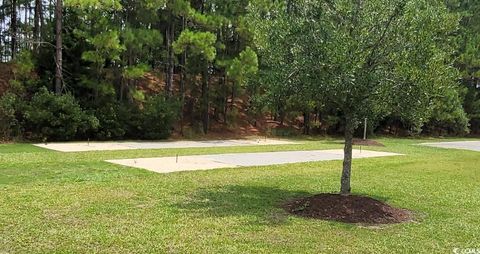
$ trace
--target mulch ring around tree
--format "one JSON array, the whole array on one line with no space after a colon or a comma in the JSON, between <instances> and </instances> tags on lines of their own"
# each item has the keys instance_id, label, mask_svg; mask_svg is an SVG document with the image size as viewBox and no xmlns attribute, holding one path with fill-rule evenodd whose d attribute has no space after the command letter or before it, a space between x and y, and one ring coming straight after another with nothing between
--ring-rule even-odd
<instances>
[{"instance_id":1,"label":"mulch ring around tree","mask_svg":"<svg viewBox=\"0 0 480 254\"><path fill-rule=\"evenodd\" d=\"M336 194L320 194L312 197L297 199L284 204L283 208L289 213L298 216L302 217L351 223L372 225L391 224L413 221L413 213L404 209L395 208L385 203L375 199L363 196L349 195L348 196Z\"/></svg>"},{"instance_id":2,"label":"mulch ring around tree","mask_svg":"<svg viewBox=\"0 0 480 254\"><path fill-rule=\"evenodd\" d=\"M377 141L366 139L368 140L358 139L354 139L353 142L354 145L369 146L376 146L385 147L385 145Z\"/></svg>"}]
</instances>

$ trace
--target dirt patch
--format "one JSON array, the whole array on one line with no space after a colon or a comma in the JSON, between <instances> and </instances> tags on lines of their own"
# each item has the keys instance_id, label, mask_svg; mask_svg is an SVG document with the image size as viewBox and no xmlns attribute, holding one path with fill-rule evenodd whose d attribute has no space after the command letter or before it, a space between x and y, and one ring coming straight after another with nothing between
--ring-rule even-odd
<instances>
[{"instance_id":1,"label":"dirt patch","mask_svg":"<svg viewBox=\"0 0 480 254\"><path fill-rule=\"evenodd\" d=\"M395 208L385 203L372 198L354 195L346 196L335 194L320 194L315 196L291 201L284 205L284 208L287 212L297 216L319 219L336 221L348 223L354 223L374 225L377 224L391 224L412 221L412 214L409 210Z\"/></svg>"},{"instance_id":2,"label":"dirt patch","mask_svg":"<svg viewBox=\"0 0 480 254\"><path fill-rule=\"evenodd\" d=\"M385 147L385 145L379 142L372 140L354 139L353 142L354 145L369 146L376 146Z\"/></svg>"}]
</instances>

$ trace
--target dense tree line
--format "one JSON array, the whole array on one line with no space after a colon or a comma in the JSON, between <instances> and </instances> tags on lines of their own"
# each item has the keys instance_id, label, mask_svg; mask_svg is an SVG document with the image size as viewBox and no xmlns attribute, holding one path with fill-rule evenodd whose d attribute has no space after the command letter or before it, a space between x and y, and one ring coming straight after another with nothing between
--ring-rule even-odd
<instances>
[{"instance_id":1,"label":"dense tree line","mask_svg":"<svg viewBox=\"0 0 480 254\"><path fill-rule=\"evenodd\" d=\"M305 134L318 133L338 134L348 130L348 137L352 137L361 120L368 118L371 132L412 134L422 132L435 135L458 135L480 131L480 3L466 0L434 1L408 1L380 0L371 1L311 0L292 1L250 0L235 1L219 0L0 0L0 57L3 68L13 68L8 89L0 99L0 135L4 138L15 136L34 139L111 139L134 138L156 139L168 137L174 127L179 133L191 132L208 133L213 122L229 126L240 116L237 108L240 101L252 126L260 118L270 117L282 125L300 124Z\"/></svg>"},{"instance_id":2,"label":"dense tree line","mask_svg":"<svg viewBox=\"0 0 480 254\"><path fill-rule=\"evenodd\" d=\"M58 96L74 96L83 110L96 118L99 122L90 126L95 138L152 138L142 133L151 132L139 117L148 115L144 110L151 100L164 101L161 106L169 117L192 125L201 132L208 133L211 117L226 122L232 105L249 76L256 73L258 66L257 56L251 47L251 35L244 22L248 1L189 1L183 0L93 1L67 0L63 1L4 1L2 5L2 36L1 53L3 62L13 62L16 72L22 71L10 82L19 85L10 87L10 92L26 102L44 86ZM151 83L163 91L148 91ZM24 114L16 115L18 122L24 122ZM145 80L146 76L154 80L148 84ZM171 124L159 128L171 129Z\"/></svg>"}]
</instances>

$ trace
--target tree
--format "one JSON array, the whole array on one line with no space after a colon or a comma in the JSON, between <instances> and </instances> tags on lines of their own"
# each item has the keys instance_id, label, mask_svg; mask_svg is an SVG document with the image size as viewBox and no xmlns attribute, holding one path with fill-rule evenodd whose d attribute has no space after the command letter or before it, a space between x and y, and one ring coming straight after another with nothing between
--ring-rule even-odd
<instances>
[{"instance_id":1,"label":"tree","mask_svg":"<svg viewBox=\"0 0 480 254\"><path fill-rule=\"evenodd\" d=\"M400 112L403 118L408 119L420 127L429 117L432 99L441 95L443 89L451 89L455 84L456 72L448 61L451 48L448 42L450 34L456 30L457 16L449 14L443 3L428 1L407 1L387 0L365 1L359 0L354 2L336 1L334 5L324 8L326 20L334 24L325 32L326 49L324 73L330 73L331 82L321 82L319 93L328 98L333 105L342 111L345 124L345 155L341 183L341 194L349 194L351 190L352 148L353 135L359 121L366 117L376 117L395 111Z\"/></svg>"},{"instance_id":2,"label":"tree","mask_svg":"<svg viewBox=\"0 0 480 254\"><path fill-rule=\"evenodd\" d=\"M203 129L204 133L208 133L209 121L209 87L208 74L211 63L216 58L216 49L214 45L217 39L215 35L209 32L195 32L188 30L184 30L181 34L177 41L173 44L173 48L176 54L180 54L188 50L191 55L198 56L204 61L203 67L201 91L201 109Z\"/></svg>"},{"instance_id":3,"label":"tree","mask_svg":"<svg viewBox=\"0 0 480 254\"><path fill-rule=\"evenodd\" d=\"M480 97L478 91L480 87L480 14L480 2L476 1L460 0L450 0L448 3L449 8L460 15L460 28L456 37L457 45L457 55L455 65L459 70L461 74L462 83L466 86L466 91L464 101L464 107L470 121L472 132L477 134L480 133L480 117L478 113L480 110Z\"/></svg>"},{"instance_id":4,"label":"tree","mask_svg":"<svg viewBox=\"0 0 480 254\"><path fill-rule=\"evenodd\" d=\"M305 60L312 51L311 47L318 43L315 39L304 35L306 33L312 33L305 13L308 9L307 1L282 1L275 3L268 2L258 2L267 5L255 7L258 12L253 12L249 18L249 25L255 28L255 34L258 51L260 55L260 85L263 90L260 101L271 110L277 120L283 125L287 112L301 112L304 116L304 133L309 135L309 116L318 103L311 88L317 84L316 80L309 79L303 73L311 63Z\"/></svg>"},{"instance_id":5,"label":"tree","mask_svg":"<svg viewBox=\"0 0 480 254\"><path fill-rule=\"evenodd\" d=\"M352 149L354 132L361 119L383 117L394 112L409 120L418 128L427 120L431 111L431 101L442 94L443 89L452 90L455 85L456 71L452 67L449 59L452 48L449 37L457 27L457 16L449 13L443 3L426 0L405 1L401 0L311 1L306 0L297 5L287 2L277 5L276 9L263 12L263 19L267 19L267 29L281 35L264 38L257 38L260 42L265 41L279 45L287 41L290 49L277 52L272 47L272 52L276 53L281 61L262 62L280 73L282 68L275 67L280 63L286 68L283 73L293 73L280 79L286 80L299 81L293 84L305 84L311 86L305 91L314 91L316 101L340 112L344 127L345 148L341 184L341 194L351 194ZM290 85L281 81L274 77L277 86L286 87ZM294 11L294 19L283 13ZM262 15L261 8L257 8Z\"/></svg>"}]
</instances>

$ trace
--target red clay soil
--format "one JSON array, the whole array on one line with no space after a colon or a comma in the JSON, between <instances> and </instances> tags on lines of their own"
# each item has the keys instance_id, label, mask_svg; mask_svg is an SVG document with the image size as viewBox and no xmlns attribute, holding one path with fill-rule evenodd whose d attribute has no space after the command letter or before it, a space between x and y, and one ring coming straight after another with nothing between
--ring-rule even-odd
<instances>
[{"instance_id":1,"label":"red clay soil","mask_svg":"<svg viewBox=\"0 0 480 254\"><path fill-rule=\"evenodd\" d=\"M354 145L367 146L379 146L384 147L385 145L379 142L372 140L354 139L353 142Z\"/></svg>"},{"instance_id":2,"label":"red clay soil","mask_svg":"<svg viewBox=\"0 0 480 254\"><path fill-rule=\"evenodd\" d=\"M351 195L347 196L335 194L320 194L315 196L291 201L284 205L284 209L289 213L297 216L311 218L336 221L348 223L354 223L374 225L379 224L392 224L410 221L412 220L412 213L407 210L395 208L383 202L367 197Z\"/></svg>"}]
</instances>

